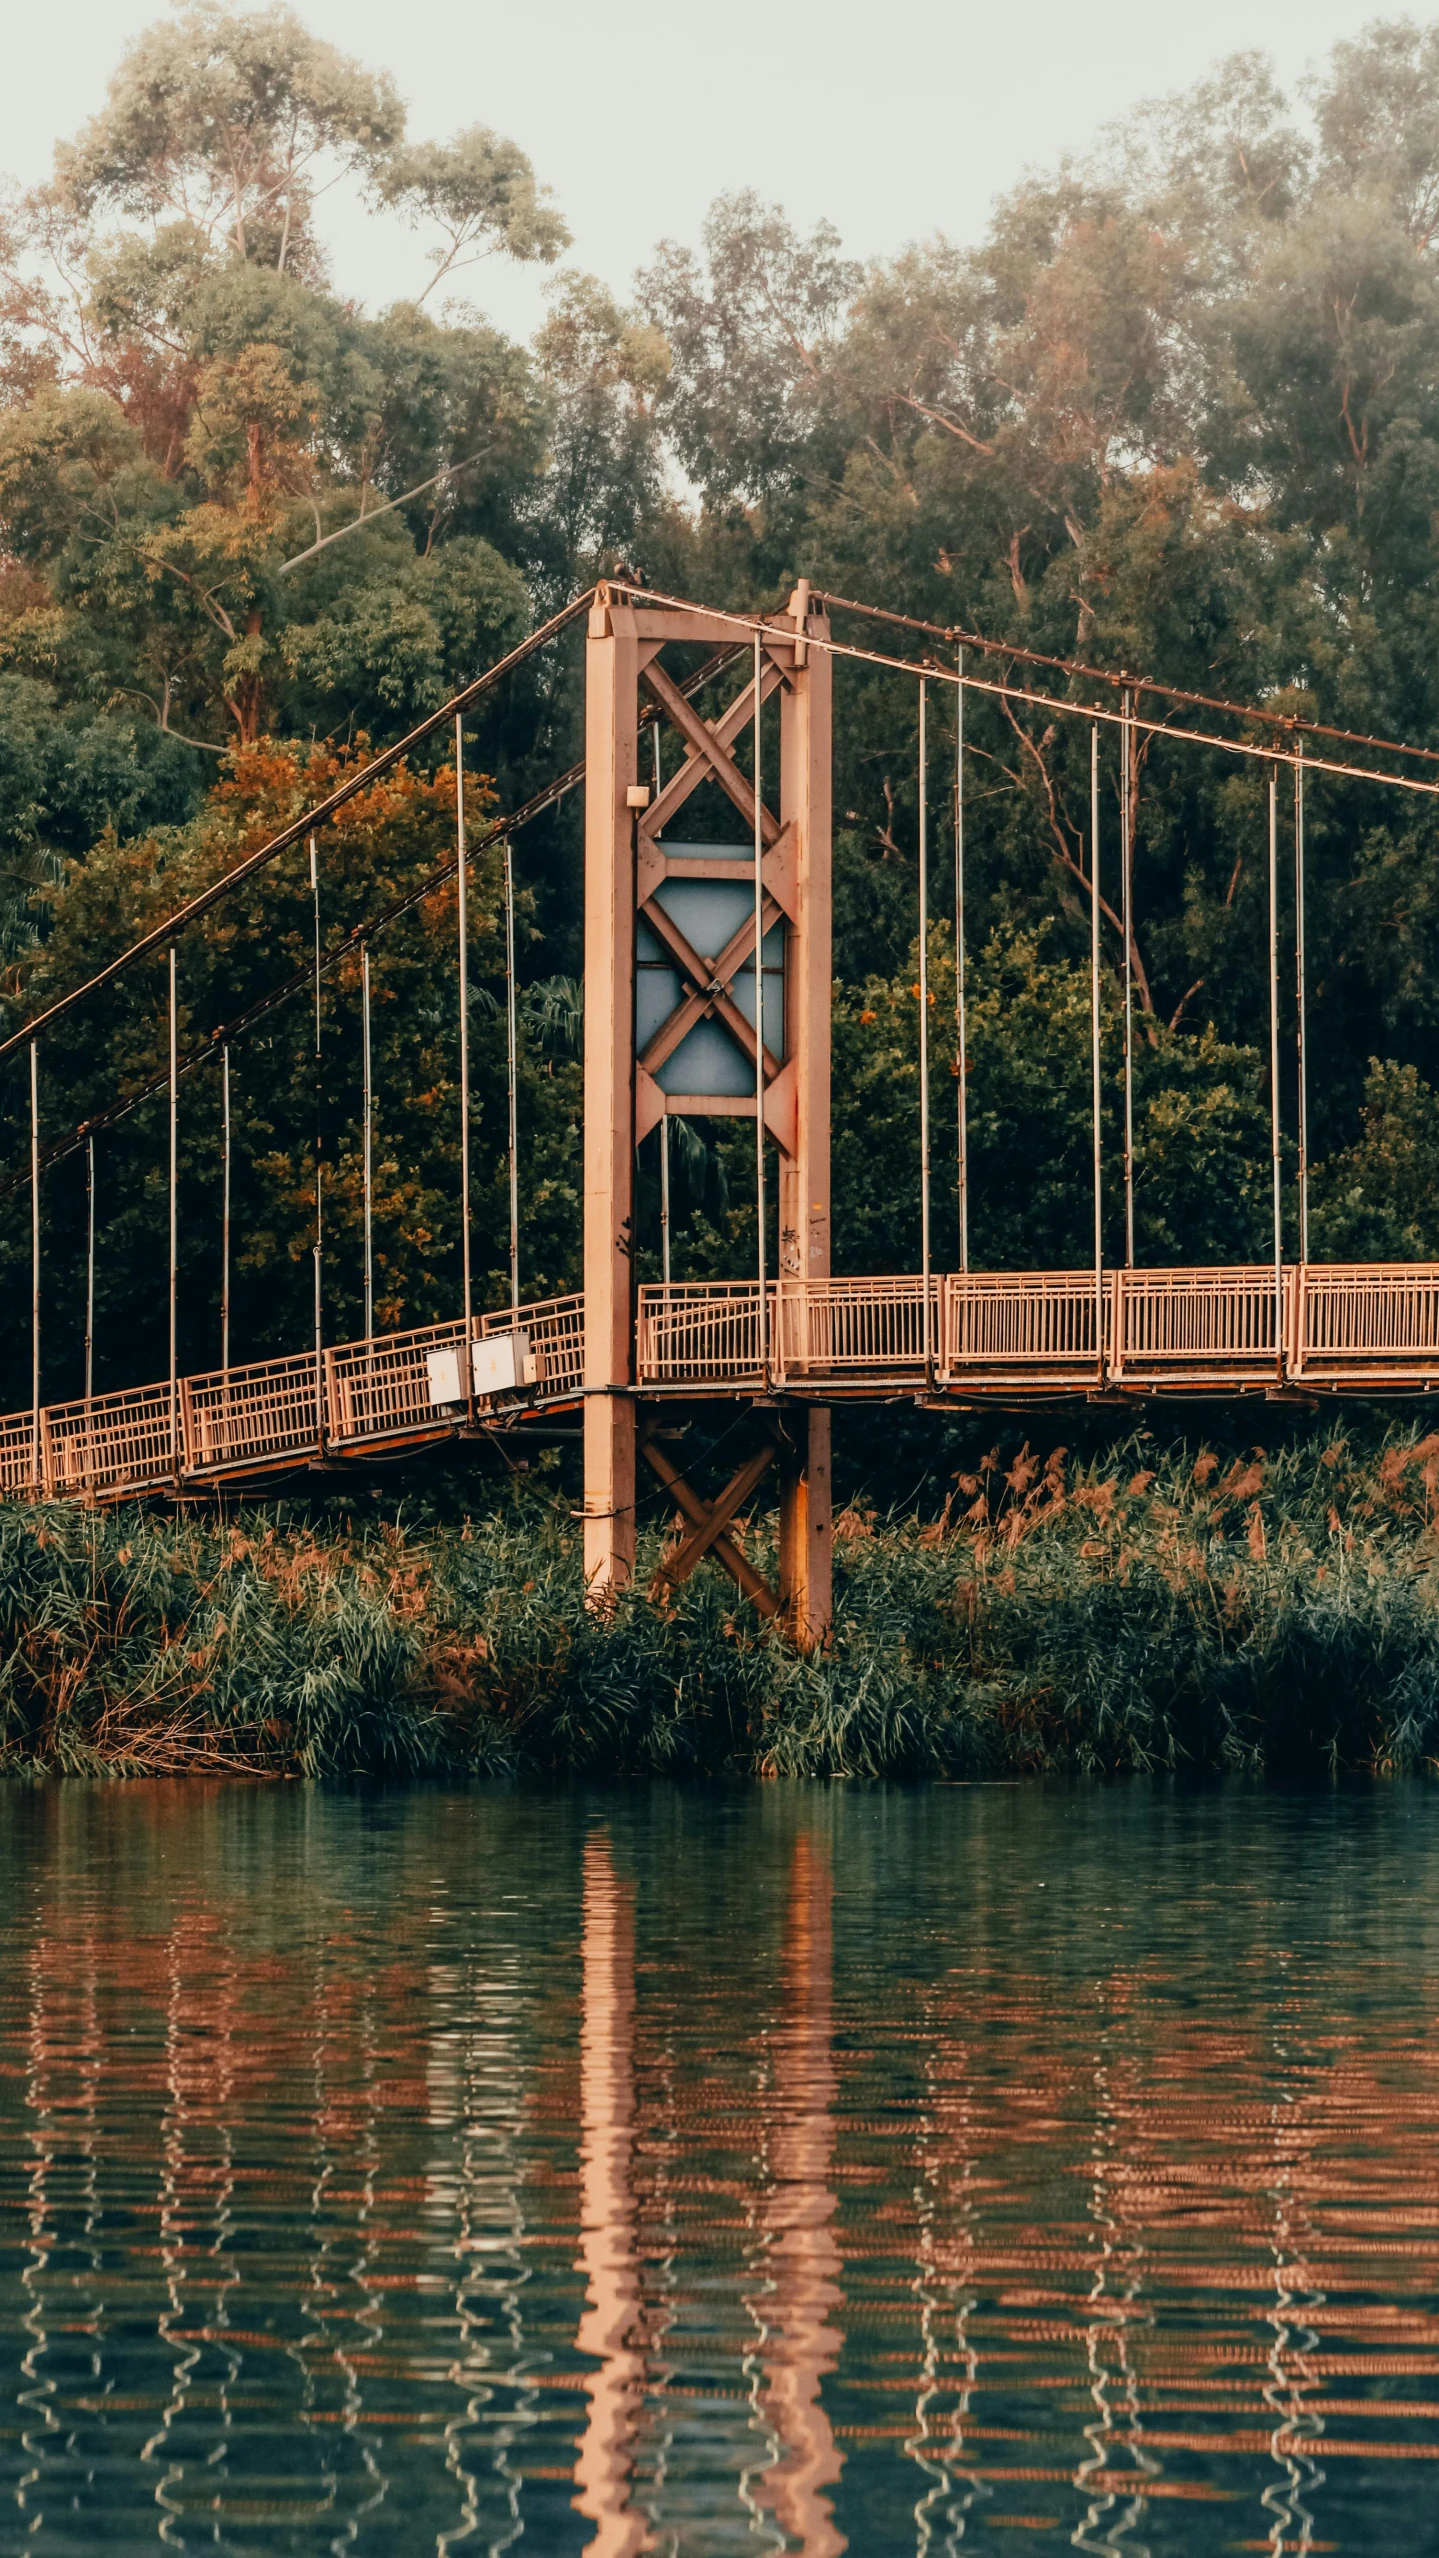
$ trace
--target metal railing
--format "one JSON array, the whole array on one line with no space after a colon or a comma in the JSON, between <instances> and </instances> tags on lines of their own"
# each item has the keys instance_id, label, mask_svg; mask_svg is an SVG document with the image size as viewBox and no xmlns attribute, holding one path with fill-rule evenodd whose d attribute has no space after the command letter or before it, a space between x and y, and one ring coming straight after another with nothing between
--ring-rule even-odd
<instances>
[{"instance_id":1,"label":"metal railing","mask_svg":"<svg viewBox=\"0 0 1439 2558\"><path fill-rule=\"evenodd\" d=\"M779 1282L767 1294L768 1375L775 1384L852 1386L934 1382L943 1387L1044 1391L1100 1384L1238 1390L1285 1380L1343 1383L1346 1377L1439 1384L1439 1266L1285 1266L1277 1285L1273 1264L1158 1270L1105 1270L1098 1290L1093 1270L947 1275L932 1282L928 1364L924 1288L919 1275ZM763 1372L756 1282L695 1282L639 1290L637 1382L722 1387L755 1381Z\"/></svg>"},{"instance_id":2,"label":"metal railing","mask_svg":"<svg viewBox=\"0 0 1439 2558\"><path fill-rule=\"evenodd\" d=\"M1093 1270L1010 1274L976 1273L948 1276L943 1282L943 1332L940 1374L945 1381L972 1382L986 1371L1034 1370L1045 1382L1060 1382L1067 1374L1086 1384L1094 1382L1109 1338L1113 1294L1107 1280L1098 1291Z\"/></svg>"},{"instance_id":3,"label":"metal railing","mask_svg":"<svg viewBox=\"0 0 1439 2558\"><path fill-rule=\"evenodd\" d=\"M1390 1265L1356 1266L1309 1265L1295 1274L1295 1306L1291 1322L1291 1369L1296 1379L1343 1382L1356 1376L1393 1377L1425 1382L1439 1378L1439 1265Z\"/></svg>"},{"instance_id":4,"label":"metal railing","mask_svg":"<svg viewBox=\"0 0 1439 2558\"><path fill-rule=\"evenodd\" d=\"M187 1379L182 1387L183 1469L204 1472L249 1464L319 1446L322 1398L313 1354L301 1354Z\"/></svg>"},{"instance_id":5,"label":"metal railing","mask_svg":"<svg viewBox=\"0 0 1439 2558\"><path fill-rule=\"evenodd\" d=\"M26 1494L34 1489L35 1477L34 1448L35 1438L33 1413L29 1410L0 1418L0 1497Z\"/></svg>"},{"instance_id":6,"label":"metal railing","mask_svg":"<svg viewBox=\"0 0 1439 2558\"><path fill-rule=\"evenodd\" d=\"M936 1276L927 1293L919 1275L777 1282L761 1301L757 1281L693 1282L639 1289L636 1339L638 1384L722 1390L773 1384L852 1391L929 1383L960 1392L1085 1390L1104 1380L1145 1388L1251 1391L1259 1382L1439 1387L1439 1264L1285 1267L1278 1292L1272 1266L1106 1272L1098 1299L1093 1270ZM316 1454L438 1437L466 1415L462 1381L441 1401L433 1354L462 1349L464 1325L455 1321L325 1350L265 1361L180 1380L173 1399L167 1382L44 1408L0 1417L0 1494L110 1498L182 1480L211 1481ZM522 1334L522 1383L473 1398L482 1418L578 1400L584 1393L584 1298L574 1294L475 1319L475 1341ZM466 1373L462 1357L448 1371L459 1382Z\"/></svg>"},{"instance_id":7,"label":"metal railing","mask_svg":"<svg viewBox=\"0 0 1439 2558\"><path fill-rule=\"evenodd\" d=\"M764 1327L758 1281L643 1284L638 1293L637 1336L637 1375L640 1383L755 1382L764 1376ZM772 1289L766 1311L772 1313Z\"/></svg>"},{"instance_id":8,"label":"metal railing","mask_svg":"<svg viewBox=\"0 0 1439 2558\"><path fill-rule=\"evenodd\" d=\"M925 1283L920 1275L855 1279L781 1280L773 1294L771 1326L771 1364L776 1380L817 1376L834 1379L891 1378L923 1382L939 1356L941 1282L936 1276L929 1283L927 1320Z\"/></svg>"},{"instance_id":9,"label":"metal railing","mask_svg":"<svg viewBox=\"0 0 1439 2558\"><path fill-rule=\"evenodd\" d=\"M171 1479L183 1458L183 1402L177 1390L172 1420L171 1392L167 1382L43 1409L40 1416L41 1488L57 1496L98 1495L143 1488ZM32 1417L23 1416L23 1476L14 1489L32 1489L34 1480ZM0 1435L8 1441L13 1424L0 1425ZM12 1489L7 1465L5 1489Z\"/></svg>"},{"instance_id":10,"label":"metal railing","mask_svg":"<svg viewBox=\"0 0 1439 2558\"><path fill-rule=\"evenodd\" d=\"M534 1364L534 1398L550 1402L582 1394L584 1382L584 1298L579 1292L520 1308L518 1325L509 1309L477 1319L476 1337L490 1339L519 1327L527 1335Z\"/></svg>"},{"instance_id":11,"label":"metal railing","mask_svg":"<svg viewBox=\"0 0 1439 2558\"><path fill-rule=\"evenodd\" d=\"M1278 1375L1282 1346L1289 1336L1296 1273L1286 1267L1278 1289L1273 1264L1194 1269L1124 1270L1113 1272L1114 1311L1111 1320L1110 1373L1116 1381L1132 1375L1151 1382L1216 1377L1226 1380L1260 1370Z\"/></svg>"},{"instance_id":12,"label":"metal railing","mask_svg":"<svg viewBox=\"0 0 1439 2558\"><path fill-rule=\"evenodd\" d=\"M186 1479L212 1480L320 1452L440 1435L466 1406L435 1403L430 1353L463 1344L464 1324L457 1321L325 1349L318 1364L310 1352L180 1379L173 1398L168 1381L41 1409L38 1432L32 1411L0 1417L0 1494L112 1498ZM529 1379L516 1392L476 1397L476 1410L484 1416L576 1398L583 1390L583 1299L575 1295L520 1308L518 1326L510 1311L475 1318L476 1340L521 1329L529 1345Z\"/></svg>"},{"instance_id":13,"label":"metal railing","mask_svg":"<svg viewBox=\"0 0 1439 2558\"><path fill-rule=\"evenodd\" d=\"M465 1340L462 1320L338 1347L325 1353L327 1429L335 1446L411 1435L438 1418L430 1393L429 1355L433 1350L455 1347Z\"/></svg>"}]
</instances>

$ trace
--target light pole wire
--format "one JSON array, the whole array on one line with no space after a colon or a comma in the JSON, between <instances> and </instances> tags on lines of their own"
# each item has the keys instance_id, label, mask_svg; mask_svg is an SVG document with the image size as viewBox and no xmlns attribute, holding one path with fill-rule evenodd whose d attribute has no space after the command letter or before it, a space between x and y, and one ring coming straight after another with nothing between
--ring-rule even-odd
<instances>
[{"instance_id":1,"label":"light pole wire","mask_svg":"<svg viewBox=\"0 0 1439 2558\"><path fill-rule=\"evenodd\" d=\"M1126 1266L1131 1269L1135 1266L1135 1223L1133 1125L1133 984L1132 951L1133 939L1131 793L1133 742L1129 692L1122 694L1123 715L1120 731L1121 753L1121 842L1124 955L1124 1150Z\"/></svg>"},{"instance_id":2,"label":"light pole wire","mask_svg":"<svg viewBox=\"0 0 1439 2558\"><path fill-rule=\"evenodd\" d=\"M221 1049L222 1075L222 1257L220 1303L222 1370L227 1376L230 1366L230 1327L232 1122L231 1112L230 1052L227 1041Z\"/></svg>"},{"instance_id":3,"label":"light pole wire","mask_svg":"<svg viewBox=\"0 0 1439 2558\"><path fill-rule=\"evenodd\" d=\"M1305 821L1304 744L1302 737L1297 742L1294 774L1296 939L1299 1263L1306 1266L1309 1258L1307 1185L1308 1169L1307 1125L1307 986L1305 895Z\"/></svg>"},{"instance_id":4,"label":"light pole wire","mask_svg":"<svg viewBox=\"0 0 1439 2558\"><path fill-rule=\"evenodd\" d=\"M507 836L503 849L506 944L508 1123L507 1142L508 1147L510 1296L512 1328L518 1329L519 1297L519 1210L517 1093L518 1071L518 1035L515 948L515 916L512 841Z\"/></svg>"},{"instance_id":5,"label":"light pole wire","mask_svg":"<svg viewBox=\"0 0 1439 2558\"><path fill-rule=\"evenodd\" d=\"M667 1114L661 1117L660 1126L661 1250L663 1283L668 1289L672 1276L670 1212L670 1145ZM660 721L657 716L651 729L655 801L659 800L663 787Z\"/></svg>"},{"instance_id":6,"label":"light pole wire","mask_svg":"<svg viewBox=\"0 0 1439 2558\"><path fill-rule=\"evenodd\" d=\"M38 1042L30 1041L30 1081L32 1228L32 1481L37 1498L43 1489L41 1477L41 1418L40 1389L41 1339L41 1239L38 1082Z\"/></svg>"},{"instance_id":7,"label":"light pole wire","mask_svg":"<svg viewBox=\"0 0 1439 2558\"><path fill-rule=\"evenodd\" d=\"M765 1086L764 1063L763 870L761 729L763 700L762 683L762 641L756 626L753 645L754 727L754 887L755 1067L758 1327L759 1369L767 1386L768 1378L765 1146L764 1107Z\"/></svg>"},{"instance_id":8,"label":"light pole wire","mask_svg":"<svg viewBox=\"0 0 1439 2558\"><path fill-rule=\"evenodd\" d=\"M473 1313L470 1195L470 1093L468 995L468 867L464 786L463 714L455 715L457 895L457 952L459 1021L462 1282L467 1400L473 1401L470 1386Z\"/></svg>"},{"instance_id":9,"label":"light pole wire","mask_svg":"<svg viewBox=\"0 0 1439 2558\"><path fill-rule=\"evenodd\" d=\"M959 1264L961 1275L969 1272L967 1103L967 996L963 763L964 680L963 647L957 651L956 738L954 863L955 940L956 966L957 1092Z\"/></svg>"},{"instance_id":10,"label":"light pole wire","mask_svg":"<svg viewBox=\"0 0 1439 2558\"><path fill-rule=\"evenodd\" d=\"M88 1407L93 1398L93 1363L95 1272L95 1157L94 1136L92 1131L87 1138L87 1169L86 1188L87 1226L87 1264L85 1332L85 1399Z\"/></svg>"},{"instance_id":11,"label":"light pole wire","mask_svg":"<svg viewBox=\"0 0 1439 2558\"><path fill-rule=\"evenodd\" d=\"M927 812L927 684L921 676L918 703L918 812L919 1024L918 1047L919 1071L921 1210L921 1265L926 1383L932 1382L933 1352L930 1301L931 1275L929 1057L928 1013L929 1001L928 963Z\"/></svg>"},{"instance_id":12,"label":"light pole wire","mask_svg":"<svg viewBox=\"0 0 1439 2558\"><path fill-rule=\"evenodd\" d=\"M1091 726L1091 968L1091 1028L1094 1261L1096 1341L1096 1363L1102 1375L1104 1362L1103 1303L1100 969L1099 834L1100 791L1099 778L1099 731L1097 722Z\"/></svg>"},{"instance_id":13,"label":"light pole wire","mask_svg":"<svg viewBox=\"0 0 1439 2558\"><path fill-rule=\"evenodd\" d=\"M315 1423L318 1454L323 1455L325 1443L325 1414L323 1349L323 1141L321 967L321 914L317 839L311 833L309 846L313 917L314 965L315 1224L313 1254L314 1286L313 1327L314 1331Z\"/></svg>"},{"instance_id":14,"label":"light pole wire","mask_svg":"<svg viewBox=\"0 0 1439 2558\"><path fill-rule=\"evenodd\" d=\"M370 944L366 938L361 950L362 1027L362 1158L364 1286L364 1322L366 1343L373 1339L373 1111Z\"/></svg>"},{"instance_id":15,"label":"light pole wire","mask_svg":"<svg viewBox=\"0 0 1439 2558\"><path fill-rule=\"evenodd\" d=\"M1271 769L1269 788L1269 980L1272 1194L1276 1373L1283 1377L1283 1313L1282 1157L1281 1146L1279 1063L1277 793L1277 773Z\"/></svg>"},{"instance_id":16,"label":"light pole wire","mask_svg":"<svg viewBox=\"0 0 1439 2558\"><path fill-rule=\"evenodd\" d=\"M178 1043L177 1020L177 948L173 942L169 950L168 995L169 1071L169 1235L168 1274L169 1298L169 1422L171 1470L179 1471L178 1392Z\"/></svg>"}]
</instances>

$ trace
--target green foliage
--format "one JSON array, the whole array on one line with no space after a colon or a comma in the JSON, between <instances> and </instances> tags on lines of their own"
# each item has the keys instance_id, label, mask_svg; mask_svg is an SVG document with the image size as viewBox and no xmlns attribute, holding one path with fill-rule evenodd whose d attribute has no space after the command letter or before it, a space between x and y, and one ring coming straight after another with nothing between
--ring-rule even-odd
<instances>
[{"instance_id":1,"label":"green foliage","mask_svg":"<svg viewBox=\"0 0 1439 2558\"><path fill-rule=\"evenodd\" d=\"M1319 1167L1311 1191L1311 1232L1315 1257L1333 1261L1428 1261L1439 1257L1439 1099L1411 1067L1375 1059L1369 1066L1358 1142Z\"/></svg>"},{"instance_id":2,"label":"green foliage","mask_svg":"<svg viewBox=\"0 0 1439 2558\"><path fill-rule=\"evenodd\" d=\"M313 618L288 625L280 645L295 686L297 714L306 700L329 722L342 713L350 727L366 721L377 704L386 729L404 731L455 693L469 676L513 647L529 627L529 602L522 578L487 542L460 535L435 551L417 557L402 531L377 531L371 538L377 555L359 565L352 550L342 569L339 561L312 575Z\"/></svg>"},{"instance_id":3,"label":"green foliage","mask_svg":"<svg viewBox=\"0 0 1439 2558\"><path fill-rule=\"evenodd\" d=\"M119 700L206 748L348 724L355 694L370 731L466 671L529 604L521 573L541 548L529 523L551 405L534 363L461 313L439 328L412 303L368 319L330 293L312 219L315 188L348 169L409 220L444 235L430 281L486 251L552 261L566 235L516 146L477 126L448 146L410 144L394 87L317 39L283 6L236 16L204 0L136 39L87 131L58 151L54 183L12 203L0 233L4 320L0 327L0 518L8 557L27 573L0 614L0 652L108 710ZM472 549L452 562L436 643L434 597L403 592L446 532L475 541L504 537L505 562ZM370 629L357 654L332 629L340 588L360 590L353 618ZM510 594L464 601L456 590L509 573ZM347 529L401 499L372 534ZM375 585L398 586L388 629ZM412 663L379 681L389 653Z\"/></svg>"},{"instance_id":4,"label":"green foliage","mask_svg":"<svg viewBox=\"0 0 1439 2558\"><path fill-rule=\"evenodd\" d=\"M451 1528L272 1512L220 1526L127 1513L0 1508L0 1766L71 1771L176 1772L202 1768L329 1774L400 1770L981 1776L1154 1770L1392 1771L1432 1763L1439 1754L1439 1439L1398 1432L1356 1445L1345 1431L1316 1426L1274 1456L1130 1442L1086 1463L1057 1450L976 1457L937 1519L881 1518L855 1503L836 1519L836 1618L832 1644L806 1659L757 1621L714 1566L704 1565L661 1612L636 1587L602 1617L586 1609L576 1533L565 1505L511 1489ZM774 1571L773 1523L752 1518L745 1535L759 1567ZM640 1559L646 1575L662 1551L652 1531Z\"/></svg>"},{"instance_id":5,"label":"green foliage","mask_svg":"<svg viewBox=\"0 0 1439 2558\"><path fill-rule=\"evenodd\" d=\"M446 142L411 136L393 86L274 6L236 14L200 0L140 35L48 184L0 209L0 944L8 1019L76 980L356 751L394 737L617 557L664 586L736 606L780 601L795 576L1019 644L1415 741L1439 730L1439 412L1431 356L1439 309L1439 38L1402 20L1338 45L1302 101L1248 53L1007 197L972 248L940 239L864 264L749 193L716 204L697 247L662 242L626 305L590 277L559 274L535 345L522 349L437 289L493 254L550 265L565 247L563 218L517 146L477 121ZM1120 1249L1121 792L1134 821L1135 1200L1140 1259L1241 1258L1268 1248L1268 811L1262 778L1186 743L1191 713L1150 696L1129 775L1102 736L1099 858L1108 1252ZM1088 724L971 690L964 725L972 1235L977 1262L1037 1265L1089 1258ZM1433 804L1313 773L1307 796L1311 1187L1315 1249L1366 1254L1439 1250L1425 1099L1439 1088L1439 838ZM836 689L836 1227L842 1268L912 1266L917 1254L917 701L907 676L843 666ZM397 942L382 1037L385 1306L408 1319L453 1305L455 1042L441 908ZM522 838L527 1287L577 1279L573 1001L543 995L582 970L575 804ZM313 1109L302 1019L274 1019L236 1057L244 1352L303 1337ZM126 1382L155 1360L156 1316L121 1323L164 1233L153 1113L103 1163L102 1368ZM471 751L509 808L583 753L578 641L526 672L472 723ZM308 925L299 866L235 908L233 933L183 958L186 1025L200 1037L304 958ZM747 1268L754 1246L748 1147L720 1121L688 1132L675 1154L675 1268L693 1276ZM342 172L418 234L414 293L369 313L333 292L315 222L318 191ZM46 1125L58 1129L154 1071L158 979L46 1058ZM445 828L429 768L344 844L347 919L436 854ZM503 1273L507 1226L501 1021L483 964L474 994L481 1266ZM214 1355L216 1268L213 1100L184 1112L186 1356ZM356 1322L354 985L333 988L334 1322ZM938 928L931 949L937 1261L955 1255L953 946ZM80 1195L66 1173L46 1200L50 1343L77 1344ZM953 698L930 688L930 897L946 915ZM1280 787L1285 1170L1294 1175L1288 776ZM654 1143L641 1164L638 1268L658 1267ZM20 1287L26 1238L11 1231L0 1259ZM25 1094L0 1096L19 1145Z\"/></svg>"},{"instance_id":6,"label":"green foliage","mask_svg":"<svg viewBox=\"0 0 1439 2558\"><path fill-rule=\"evenodd\" d=\"M390 78L370 74L307 31L284 5L233 16L210 0L191 0L172 20L155 23L132 43L110 85L106 105L75 142L57 152L57 180L62 199L82 217L105 209L153 220L183 219L207 236L224 235L239 256L262 255L270 243L280 269L306 236L315 162L325 153L363 169L400 141L404 113Z\"/></svg>"},{"instance_id":7,"label":"green foliage","mask_svg":"<svg viewBox=\"0 0 1439 2558\"><path fill-rule=\"evenodd\" d=\"M435 256L434 270L419 299L423 301L442 278L500 249L523 261L553 262L570 238L560 216L544 201L530 162L516 145L479 124L457 135L449 145L430 143L393 150L376 173L376 188L382 202L403 207L412 223L428 223L441 231L443 244Z\"/></svg>"},{"instance_id":8,"label":"green foliage","mask_svg":"<svg viewBox=\"0 0 1439 2558\"><path fill-rule=\"evenodd\" d=\"M1093 1254L1091 997L1089 975L1053 933L993 934L967 970L967 1104L972 1260L977 1269L1060 1268L1081 1265ZM1265 1248L1267 1103L1258 1052L1223 1044L1211 1029L1191 1038L1153 1026L1136 1043L1134 1086L1135 1241L1148 1263L1246 1260ZM917 947L902 974L841 993L835 1016L835 1225L848 1268L876 1273L919 1265L919 986ZM937 931L930 953L930 1104L935 1266L957 1263L957 1051L953 940ZM1107 978L1102 989L1102 1113L1108 1163L1123 1159L1122 1016L1116 990ZM1123 1258L1122 1192L1111 1176L1105 1250Z\"/></svg>"}]
</instances>

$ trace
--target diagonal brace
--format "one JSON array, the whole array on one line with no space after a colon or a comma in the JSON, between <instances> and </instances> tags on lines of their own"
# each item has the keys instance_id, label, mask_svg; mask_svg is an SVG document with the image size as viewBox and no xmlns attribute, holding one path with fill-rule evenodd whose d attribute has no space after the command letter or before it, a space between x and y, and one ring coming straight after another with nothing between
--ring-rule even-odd
<instances>
[{"instance_id":1,"label":"diagonal brace","mask_svg":"<svg viewBox=\"0 0 1439 2558\"><path fill-rule=\"evenodd\" d=\"M656 838L710 770L708 754L687 744L685 761L640 820L639 831L641 839ZM705 723L706 734L726 749L752 720L753 684L752 678L713 723ZM784 678L770 657L764 660L762 696L766 700L783 685ZM686 699L694 686L685 686Z\"/></svg>"},{"instance_id":2,"label":"diagonal brace","mask_svg":"<svg viewBox=\"0 0 1439 2558\"><path fill-rule=\"evenodd\" d=\"M656 660L644 668L644 680L688 745L707 762L713 775L752 828L755 822L755 796L752 786L711 727L705 723ZM781 828L767 807L760 805L760 826L765 846L775 843Z\"/></svg>"},{"instance_id":3,"label":"diagonal brace","mask_svg":"<svg viewBox=\"0 0 1439 2558\"><path fill-rule=\"evenodd\" d=\"M756 1452L737 1473L712 1505L706 1505L688 1486L670 1460L654 1442L645 1440L640 1451L691 1526L691 1534L655 1573L650 1594L656 1597L664 1585L674 1586L686 1579L705 1552L711 1551L763 1616L777 1617L780 1605L773 1591L725 1532L735 1513L772 1462L775 1452L772 1444Z\"/></svg>"},{"instance_id":4,"label":"diagonal brace","mask_svg":"<svg viewBox=\"0 0 1439 2558\"><path fill-rule=\"evenodd\" d=\"M639 910L692 988L655 1032L639 1060L648 1072L655 1074L696 1021L712 1010L720 1017L751 1065L755 1063L756 1033L730 992L733 979L754 951L754 918L750 914L718 957L711 961L696 955L680 927L654 897ZM783 914L773 899L767 899L761 911L761 939ZM780 1061L766 1043L765 1079L771 1082L780 1070Z\"/></svg>"}]
</instances>

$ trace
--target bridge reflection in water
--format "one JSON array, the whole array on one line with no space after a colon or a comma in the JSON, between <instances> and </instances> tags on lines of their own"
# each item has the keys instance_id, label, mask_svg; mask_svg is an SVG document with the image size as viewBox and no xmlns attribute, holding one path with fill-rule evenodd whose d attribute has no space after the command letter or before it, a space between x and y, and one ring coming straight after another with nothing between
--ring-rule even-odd
<instances>
[{"instance_id":1,"label":"bridge reflection in water","mask_svg":"<svg viewBox=\"0 0 1439 2558\"><path fill-rule=\"evenodd\" d=\"M1439 1265L1374 1264L1006 1273L787 1280L680 1283L637 1290L635 1389L650 1398L784 1393L828 1403L917 1392L962 1402L1090 1395L1413 1394L1439 1389ZM459 1321L42 1408L0 1417L0 1494L107 1499L166 1484L241 1483L326 1458L403 1453L477 1424L500 1428L529 1416L579 1408L584 1392L584 1298L577 1294L473 1319L470 1344Z\"/></svg>"},{"instance_id":2,"label":"bridge reflection in water","mask_svg":"<svg viewBox=\"0 0 1439 2558\"><path fill-rule=\"evenodd\" d=\"M292 2557L671 2551L679 2558L1002 2547L1007 2526L1091 2550L1415 2551L1429 2547L1439 2428L1439 2167L1431 1990L1439 1955L1439 1846L1419 1788L1348 1799L775 1788L700 1800L661 1788L330 1797L297 1789L139 1787L0 1796L0 2177L10 2241L0 2260L0 2545L60 2558L91 2549L283 2547Z\"/></svg>"}]
</instances>

